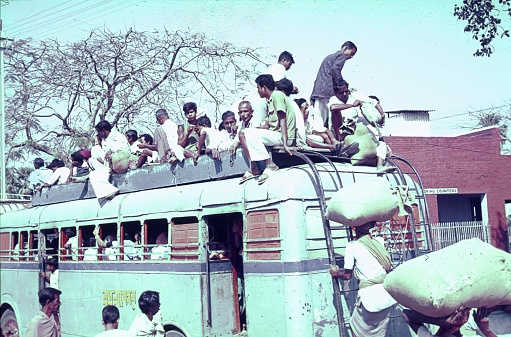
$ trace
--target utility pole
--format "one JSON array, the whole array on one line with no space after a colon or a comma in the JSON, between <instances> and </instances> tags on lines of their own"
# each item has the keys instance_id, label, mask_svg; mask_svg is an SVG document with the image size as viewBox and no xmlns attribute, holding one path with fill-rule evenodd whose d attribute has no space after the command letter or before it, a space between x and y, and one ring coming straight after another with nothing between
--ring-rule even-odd
<instances>
[{"instance_id":1,"label":"utility pole","mask_svg":"<svg viewBox=\"0 0 511 337\"><path fill-rule=\"evenodd\" d=\"M4 86L4 58L5 40L6 40L3 36L3 26L0 11L0 173L1 177L0 186L0 200L7 200L6 189L6 173L5 142L5 114L4 97L5 93Z\"/></svg>"}]
</instances>

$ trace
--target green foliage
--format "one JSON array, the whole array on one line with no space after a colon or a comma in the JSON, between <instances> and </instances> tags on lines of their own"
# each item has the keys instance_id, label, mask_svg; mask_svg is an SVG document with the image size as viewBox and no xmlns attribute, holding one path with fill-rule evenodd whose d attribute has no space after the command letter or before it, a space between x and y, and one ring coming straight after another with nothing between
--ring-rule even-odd
<instances>
[{"instance_id":1,"label":"green foliage","mask_svg":"<svg viewBox=\"0 0 511 337\"><path fill-rule=\"evenodd\" d=\"M23 167L19 168L11 167L6 167L6 192L10 198L14 198L13 195L27 195L30 191L28 178L30 174L33 170L33 168Z\"/></svg>"},{"instance_id":2,"label":"green foliage","mask_svg":"<svg viewBox=\"0 0 511 337\"><path fill-rule=\"evenodd\" d=\"M494 52L494 48L491 44L495 37L500 36L502 38L510 36L509 30L503 26L503 20L498 16L504 16L504 21L508 20L511 16L511 0L497 0L463 0L463 6L454 5L454 16L459 19L467 22L464 31L472 34L473 39L479 41L481 48L477 49L473 56L489 56Z\"/></svg>"}]
</instances>

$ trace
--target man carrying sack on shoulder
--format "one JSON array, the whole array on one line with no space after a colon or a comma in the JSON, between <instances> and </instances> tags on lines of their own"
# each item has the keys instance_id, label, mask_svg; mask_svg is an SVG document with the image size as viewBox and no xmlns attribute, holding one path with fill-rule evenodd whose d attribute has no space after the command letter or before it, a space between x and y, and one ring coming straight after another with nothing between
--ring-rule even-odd
<instances>
[{"instance_id":1,"label":"man carrying sack on shoulder","mask_svg":"<svg viewBox=\"0 0 511 337\"><path fill-rule=\"evenodd\" d=\"M396 303L383 287L383 282L387 274L391 269L391 262L389 254L384 247L382 239L373 237L369 231L375 226L375 222L371 221L360 226L354 227L357 239L348 243L345 250L344 267L344 271L341 271L337 265L330 265L330 274L335 277L338 277L344 280L350 280L353 274L360 281L358 295L354 310L352 314L350 322L354 335L359 337L366 336L385 337L389 321L392 305Z\"/></svg>"}]
</instances>

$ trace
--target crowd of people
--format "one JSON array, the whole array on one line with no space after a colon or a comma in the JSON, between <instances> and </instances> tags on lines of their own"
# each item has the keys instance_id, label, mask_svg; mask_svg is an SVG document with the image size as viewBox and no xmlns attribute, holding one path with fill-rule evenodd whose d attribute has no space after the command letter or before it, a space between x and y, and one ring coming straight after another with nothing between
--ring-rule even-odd
<instances>
[{"instance_id":1,"label":"crowd of people","mask_svg":"<svg viewBox=\"0 0 511 337\"><path fill-rule=\"evenodd\" d=\"M148 290L143 292L138 299L138 304L141 311L135 318L128 330L124 330L118 329L120 317L119 311L117 307L112 305L105 306L102 310L102 323L104 327L104 331L97 334L96 337L151 337L164 336L165 332L162 322L159 293L155 291ZM34 318L30 320L26 334L27 337L61 337L61 325L59 311L61 303L60 299L61 291L55 288L49 287L45 287L38 292L38 296L41 309Z\"/></svg>"},{"instance_id":2,"label":"crowd of people","mask_svg":"<svg viewBox=\"0 0 511 337\"><path fill-rule=\"evenodd\" d=\"M183 105L184 123L180 125L170 119L168 112L163 108L156 110L155 115L158 126L152 134L138 134L136 130L128 130L123 134L115 130L105 119L95 126L97 133L96 144L90 149L82 149L71 154L71 168L66 168L61 159L56 159L46 168L41 157L34 160L34 170L29 178L30 188L34 191L57 184L72 182L82 182L89 179L98 198L111 199L120 191L108 181L112 172L121 173L155 163L175 163L190 157L196 165L201 154L209 153L213 159L220 160L220 153L227 151L232 154L241 146L251 165L240 181L240 184L256 176L260 185L278 168L273 162L266 147L281 146L284 152L291 154L292 150L306 147L329 152L334 156L351 159L352 164L377 166L381 174L392 169L384 165L389 150L381 135L384 114L377 98L366 97L351 89L341 74L344 63L356 54L357 48L351 41L344 43L339 51L326 57L321 65L316 78L310 102L303 98L291 99L290 96L298 93L298 88L286 77L286 73L295 62L292 54L286 51L282 52L277 61L256 78L257 94L248 94L237 103L237 113L230 111L223 113L219 127L215 128L207 115L198 115L197 103L188 102ZM367 117L375 111L376 117Z\"/></svg>"}]
</instances>

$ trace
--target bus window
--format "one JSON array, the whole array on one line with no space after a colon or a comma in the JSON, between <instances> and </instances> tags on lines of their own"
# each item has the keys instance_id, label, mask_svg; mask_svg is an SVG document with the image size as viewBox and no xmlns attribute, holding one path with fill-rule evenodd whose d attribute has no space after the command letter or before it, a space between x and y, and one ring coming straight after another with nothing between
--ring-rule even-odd
<instances>
[{"instance_id":1,"label":"bus window","mask_svg":"<svg viewBox=\"0 0 511 337\"><path fill-rule=\"evenodd\" d=\"M49 229L43 230L41 232L44 237L44 242L46 250L46 256L49 258L58 258L59 238L57 227L53 229Z\"/></svg>"},{"instance_id":2,"label":"bus window","mask_svg":"<svg viewBox=\"0 0 511 337\"><path fill-rule=\"evenodd\" d=\"M199 236L199 228L198 219L195 217L185 217L181 218L173 218L171 221L172 225L171 240L171 258L174 260L198 260Z\"/></svg>"},{"instance_id":3,"label":"bus window","mask_svg":"<svg viewBox=\"0 0 511 337\"><path fill-rule=\"evenodd\" d=\"M10 245L10 233L0 233L0 261L8 261L9 259Z\"/></svg>"},{"instance_id":4,"label":"bus window","mask_svg":"<svg viewBox=\"0 0 511 337\"><path fill-rule=\"evenodd\" d=\"M169 257L168 234L168 219L151 219L144 222L143 234L143 238L144 242L145 252L150 253L145 255L145 259L158 260L167 260Z\"/></svg>"},{"instance_id":5,"label":"bus window","mask_svg":"<svg viewBox=\"0 0 511 337\"><path fill-rule=\"evenodd\" d=\"M95 228L95 225L89 225L85 226L79 226L79 238L82 239L78 241L82 243L80 246L78 259L85 261L98 261L98 250L96 244L95 238L93 232Z\"/></svg>"},{"instance_id":6,"label":"bus window","mask_svg":"<svg viewBox=\"0 0 511 337\"><path fill-rule=\"evenodd\" d=\"M121 245L120 250L121 260L141 260L141 225L139 221L121 222L120 235L121 241Z\"/></svg>"},{"instance_id":7,"label":"bus window","mask_svg":"<svg viewBox=\"0 0 511 337\"><path fill-rule=\"evenodd\" d=\"M30 231L28 237L28 259L32 261L38 261L38 247L39 247L38 243L39 241L38 236L38 232L36 231Z\"/></svg>"},{"instance_id":8,"label":"bus window","mask_svg":"<svg viewBox=\"0 0 511 337\"><path fill-rule=\"evenodd\" d=\"M77 261L78 257L79 239L75 227L68 227L62 228L61 235L61 260L70 260Z\"/></svg>"},{"instance_id":9,"label":"bus window","mask_svg":"<svg viewBox=\"0 0 511 337\"><path fill-rule=\"evenodd\" d=\"M100 248L100 252L102 252L102 256L101 260L108 261L118 260L119 250L119 243L117 233L117 223L109 223L107 224L101 224L99 227L99 237L96 238L96 243L98 248Z\"/></svg>"},{"instance_id":10,"label":"bus window","mask_svg":"<svg viewBox=\"0 0 511 337\"><path fill-rule=\"evenodd\" d=\"M27 261L29 252L29 246L28 239L29 241L28 232L26 231L21 231L19 237L19 260L22 261Z\"/></svg>"},{"instance_id":11,"label":"bus window","mask_svg":"<svg viewBox=\"0 0 511 337\"><path fill-rule=\"evenodd\" d=\"M255 211L247 213L247 240L246 244L247 258L250 260L277 260L281 259L281 246L280 227L278 210L266 210L262 211Z\"/></svg>"}]
</instances>

